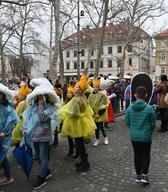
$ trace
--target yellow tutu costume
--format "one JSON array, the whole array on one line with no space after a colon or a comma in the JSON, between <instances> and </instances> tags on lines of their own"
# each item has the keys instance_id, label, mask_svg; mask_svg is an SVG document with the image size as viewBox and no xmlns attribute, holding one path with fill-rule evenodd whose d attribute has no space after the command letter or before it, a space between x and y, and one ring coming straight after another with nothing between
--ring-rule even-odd
<instances>
[{"instance_id":1,"label":"yellow tutu costume","mask_svg":"<svg viewBox=\"0 0 168 192\"><path fill-rule=\"evenodd\" d=\"M28 105L25 99L24 101L20 102L16 109L16 112L19 117L20 120L19 121L14 129L13 128L12 135L12 139L14 143L19 143L22 139L23 135L21 131L20 130L21 126L22 128L23 123L23 119L22 115L25 110L26 109Z\"/></svg>"},{"instance_id":2,"label":"yellow tutu costume","mask_svg":"<svg viewBox=\"0 0 168 192\"><path fill-rule=\"evenodd\" d=\"M59 113L60 118L63 122L63 124L61 134L64 138L65 137L69 136L73 138L77 138L82 137L88 139L92 137L95 133L96 126L94 121L92 117L94 113L90 106L84 97L74 97L71 101L66 104L59 110L58 115Z\"/></svg>"}]
</instances>

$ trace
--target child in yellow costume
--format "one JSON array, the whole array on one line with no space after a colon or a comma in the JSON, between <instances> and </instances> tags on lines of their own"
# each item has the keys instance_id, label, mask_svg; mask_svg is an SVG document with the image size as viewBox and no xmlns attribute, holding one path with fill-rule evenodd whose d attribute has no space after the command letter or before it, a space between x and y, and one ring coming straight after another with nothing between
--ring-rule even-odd
<instances>
[{"instance_id":1,"label":"child in yellow costume","mask_svg":"<svg viewBox=\"0 0 168 192\"><path fill-rule=\"evenodd\" d=\"M86 149L84 143L84 139L90 139L94 134L96 127L95 123L92 117L94 113L87 101L83 93L87 87L88 85L88 76L84 75L83 74L80 81L76 83L74 92L74 96L70 102L69 102L61 108L59 112L60 118L63 122L62 130L61 134L65 137L69 136L75 139L76 144L79 154L81 161L80 163L76 164L76 167L77 171L88 171L90 166L89 167L87 152L86 154Z\"/></svg>"},{"instance_id":2,"label":"child in yellow costume","mask_svg":"<svg viewBox=\"0 0 168 192\"><path fill-rule=\"evenodd\" d=\"M94 119L96 123L97 129L95 131L96 137L95 144L94 142L93 146L98 146L99 142L99 129L101 130L104 137L104 144L107 145L108 143L108 139L105 132L103 125L104 121L106 120L108 116L107 111L109 103L108 99L106 95L100 91L100 80L95 79L92 83L93 83L93 89L94 89L93 93L90 94L88 100L89 103L94 112Z\"/></svg>"},{"instance_id":3,"label":"child in yellow costume","mask_svg":"<svg viewBox=\"0 0 168 192\"><path fill-rule=\"evenodd\" d=\"M77 154L77 150L75 155L74 150L74 139L72 137L68 136L69 151L68 154L63 158L65 159L74 158L78 156ZM67 92L66 99L64 105L71 101L74 96L74 87L71 86L67 88Z\"/></svg>"},{"instance_id":4,"label":"child in yellow costume","mask_svg":"<svg viewBox=\"0 0 168 192\"><path fill-rule=\"evenodd\" d=\"M20 130L21 126L22 128L23 123L23 119L22 115L25 110L26 109L28 105L26 101L26 98L27 96L30 92L30 90L27 85L23 85L19 90L18 98L20 102L19 103L16 109L16 112L19 117L20 120L19 121L14 129L13 128L12 135L12 139L14 143L15 146L18 147L23 136L22 132Z\"/></svg>"}]
</instances>

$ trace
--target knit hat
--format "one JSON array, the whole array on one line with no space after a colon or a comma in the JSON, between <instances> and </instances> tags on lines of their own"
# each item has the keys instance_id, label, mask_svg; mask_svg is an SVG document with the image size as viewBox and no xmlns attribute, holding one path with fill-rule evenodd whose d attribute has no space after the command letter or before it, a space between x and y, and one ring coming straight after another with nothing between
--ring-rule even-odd
<instances>
[{"instance_id":1,"label":"knit hat","mask_svg":"<svg viewBox=\"0 0 168 192\"><path fill-rule=\"evenodd\" d=\"M74 90L74 88L75 87L69 86L67 90L68 92L72 92L73 94Z\"/></svg>"},{"instance_id":2,"label":"knit hat","mask_svg":"<svg viewBox=\"0 0 168 192\"><path fill-rule=\"evenodd\" d=\"M84 74L83 74L80 79L81 80L77 82L76 85L78 85L82 91L86 91L84 90L88 87L88 83L89 79L88 75Z\"/></svg>"},{"instance_id":3,"label":"knit hat","mask_svg":"<svg viewBox=\"0 0 168 192\"><path fill-rule=\"evenodd\" d=\"M92 82L94 86L100 86L100 79L94 79Z\"/></svg>"},{"instance_id":4,"label":"knit hat","mask_svg":"<svg viewBox=\"0 0 168 192\"><path fill-rule=\"evenodd\" d=\"M100 89L103 90L108 90L110 88L111 84L109 79L107 79L101 78L100 83Z\"/></svg>"},{"instance_id":5,"label":"knit hat","mask_svg":"<svg viewBox=\"0 0 168 192\"><path fill-rule=\"evenodd\" d=\"M27 96L30 92L30 90L26 84L24 85L19 89L19 93L23 95L23 96Z\"/></svg>"}]
</instances>

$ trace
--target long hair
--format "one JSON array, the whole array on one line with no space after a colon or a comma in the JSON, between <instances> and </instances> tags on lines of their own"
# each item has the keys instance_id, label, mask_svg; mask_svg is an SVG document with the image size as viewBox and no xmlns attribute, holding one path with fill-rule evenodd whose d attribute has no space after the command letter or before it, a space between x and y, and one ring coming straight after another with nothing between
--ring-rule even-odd
<instances>
[{"instance_id":1,"label":"long hair","mask_svg":"<svg viewBox=\"0 0 168 192\"><path fill-rule=\"evenodd\" d=\"M3 96L1 104L5 106L9 105L9 102L6 98L5 94L1 92L1 93Z\"/></svg>"}]
</instances>

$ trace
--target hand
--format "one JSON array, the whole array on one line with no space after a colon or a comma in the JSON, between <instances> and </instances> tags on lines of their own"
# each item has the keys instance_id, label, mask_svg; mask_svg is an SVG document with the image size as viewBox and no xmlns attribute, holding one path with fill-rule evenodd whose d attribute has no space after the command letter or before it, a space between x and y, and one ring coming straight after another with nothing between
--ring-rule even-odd
<instances>
[{"instance_id":1,"label":"hand","mask_svg":"<svg viewBox=\"0 0 168 192\"><path fill-rule=\"evenodd\" d=\"M27 130L25 130L27 129L23 130L23 135L27 134Z\"/></svg>"},{"instance_id":2,"label":"hand","mask_svg":"<svg viewBox=\"0 0 168 192\"><path fill-rule=\"evenodd\" d=\"M99 118L100 117L99 114L95 114L95 118Z\"/></svg>"},{"instance_id":3,"label":"hand","mask_svg":"<svg viewBox=\"0 0 168 192\"><path fill-rule=\"evenodd\" d=\"M0 137L3 138L5 137L5 133L1 132L3 133L0 133Z\"/></svg>"}]
</instances>

